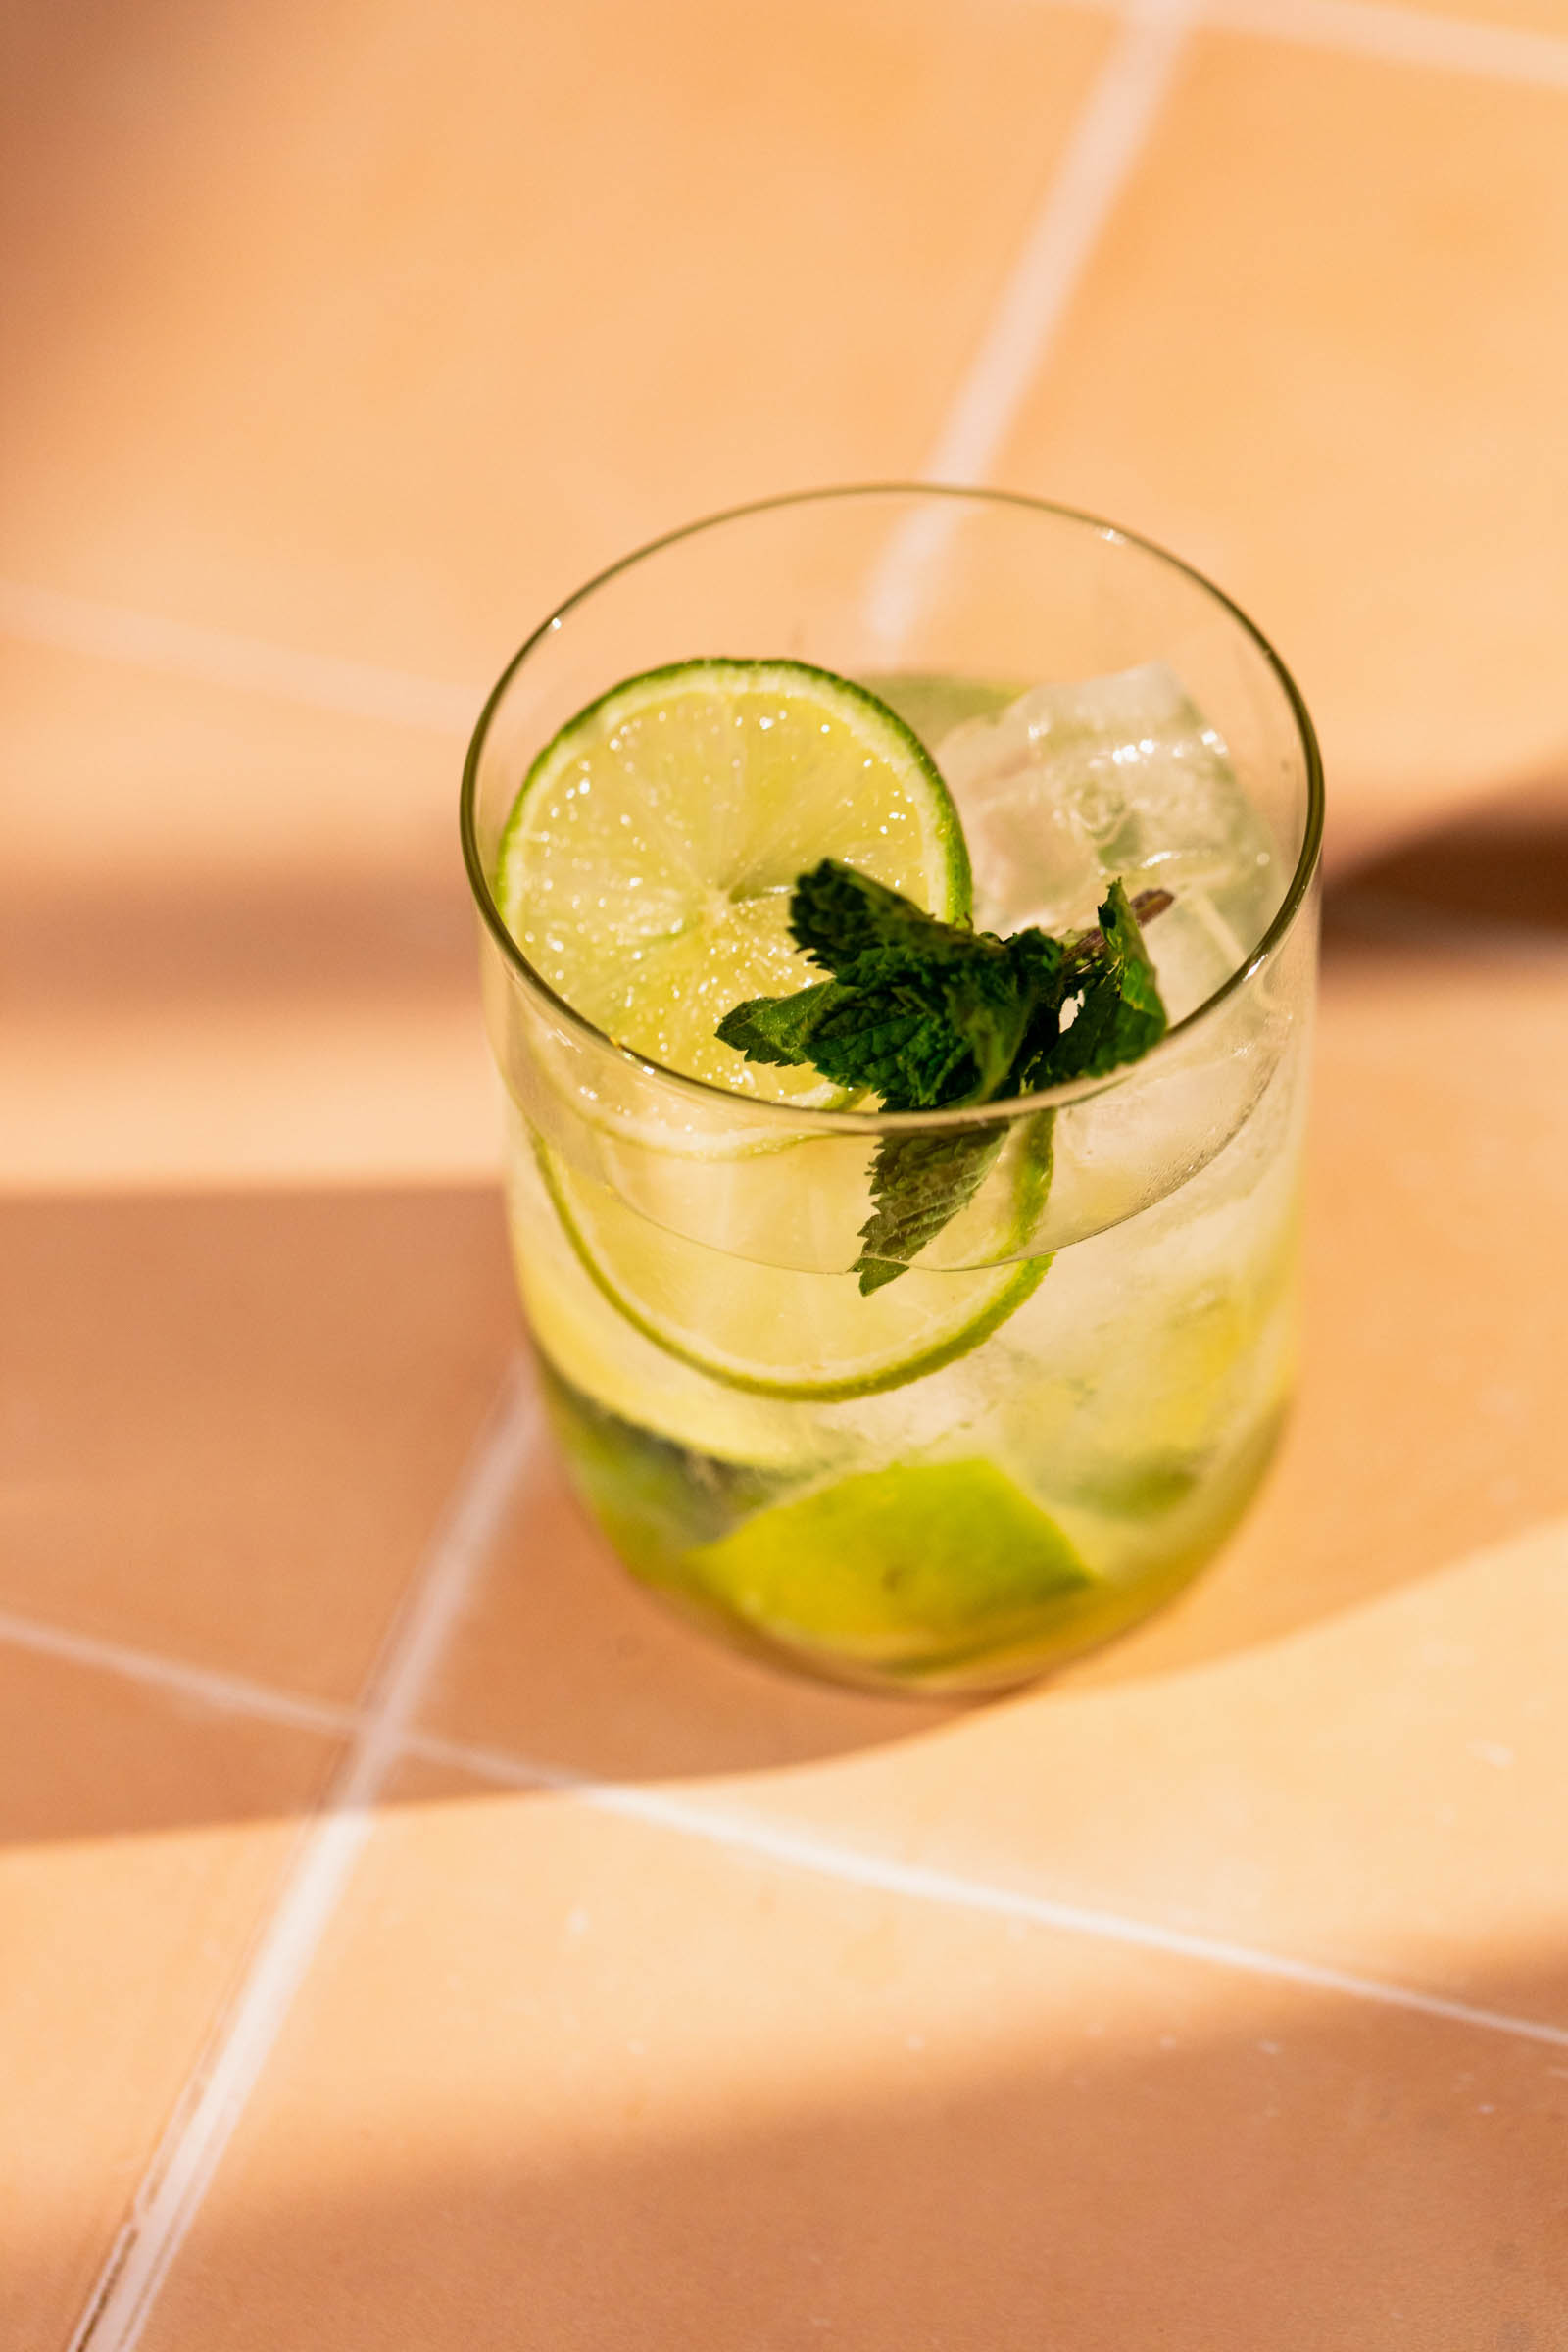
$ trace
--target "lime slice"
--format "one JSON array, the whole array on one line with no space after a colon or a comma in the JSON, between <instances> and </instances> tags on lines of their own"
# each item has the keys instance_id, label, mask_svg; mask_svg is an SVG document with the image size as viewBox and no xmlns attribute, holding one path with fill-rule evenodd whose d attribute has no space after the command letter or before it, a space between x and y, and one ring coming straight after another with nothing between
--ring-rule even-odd
<instances>
[{"instance_id":1,"label":"lime slice","mask_svg":"<svg viewBox=\"0 0 1568 2352\"><path fill-rule=\"evenodd\" d=\"M595 1288L631 1325L669 1355L732 1388L771 1397L830 1402L891 1390L938 1369L978 1346L1022 1304L1042 1279L1051 1260L1043 1257L947 1271L916 1267L865 1298L852 1272L817 1272L737 1256L718 1231L711 1247L655 1225L600 1181L577 1170L542 1141L536 1144L538 1165L564 1233ZM834 1206L829 1191L843 1193L839 1222L849 1237L848 1253L867 1200L862 1155L841 1161L839 1176L803 1174L798 1161L818 1145L738 1168L735 1195L748 1222L767 1227L764 1185L811 1197L826 1222ZM1035 1211L1041 1182L1037 1159L1019 1154L1012 1206L1022 1232Z\"/></svg>"},{"instance_id":2,"label":"lime slice","mask_svg":"<svg viewBox=\"0 0 1568 2352\"><path fill-rule=\"evenodd\" d=\"M499 847L496 900L526 957L554 991L609 1036L657 1063L743 1094L807 1103L843 1100L812 1070L751 1064L713 1032L734 1004L756 995L790 993L822 976L795 946L788 929L790 894L798 875L828 855L890 885L948 921L968 917L971 878L960 824L940 774L915 734L876 697L833 673L794 661L695 660L653 671L617 686L568 723L537 759L524 781Z\"/></svg>"},{"instance_id":3,"label":"lime slice","mask_svg":"<svg viewBox=\"0 0 1568 2352\"><path fill-rule=\"evenodd\" d=\"M508 1173L515 1262L530 1333L544 1359L596 1408L680 1447L717 1460L800 1473L822 1448L815 1416L804 1416L782 1401L715 1384L655 1344L631 1325L597 1287L562 1230L544 1191L532 1152L524 1161L514 1156Z\"/></svg>"},{"instance_id":4,"label":"lime slice","mask_svg":"<svg viewBox=\"0 0 1568 2352\"><path fill-rule=\"evenodd\" d=\"M990 1460L972 1459L944 1463L905 1464L851 1476L814 1493L757 1512L724 1537L686 1554L685 1570L701 1590L761 1631L786 1640L889 1662L940 1653L958 1642L968 1650L1023 1631L1035 1613L1067 1600L1094 1582L1064 1534L1016 1484Z\"/></svg>"}]
</instances>

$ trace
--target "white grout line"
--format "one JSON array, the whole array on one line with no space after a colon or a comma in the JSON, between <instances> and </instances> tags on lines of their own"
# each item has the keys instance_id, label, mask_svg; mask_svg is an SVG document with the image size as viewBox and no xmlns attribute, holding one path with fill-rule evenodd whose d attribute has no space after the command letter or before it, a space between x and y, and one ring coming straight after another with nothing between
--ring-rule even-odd
<instances>
[{"instance_id":1,"label":"white grout line","mask_svg":"<svg viewBox=\"0 0 1568 2352\"><path fill-rule=\"evenodd\" d=\"M486 1749L415 1734L408 1751L517 1788L559 1793L588 1808L710 1842L734 1853L850 1885L910 1899L1024 1922L1054 1931L1184 1959L1568 2050L1568 2028L1454 2000L1406 1985L1114 1913L1083 1908L1018 1889L827 1842L808 1832L706 1806L645 1787L602 1782Z\"/></svg>"},{"instance_id":2,"label":"white grout line","mask_svg":"<svg viewBox=\"0 0 1568 2352\"><path fill-rule=\"evenodd\" d=\"M0 635L100 659L122 662L324 710L450 735L471 732L484 692L380 666L318 655L239 634L173 620L25 583L0 579Z\"/></svg>"},{"instance_id":3,"label":"white grout line","mask_svg":"<svg viewBox=\"0 0 1568 2352\"><path fill-rule=\"evenodd\" d=\"M504 1501L530 1435L502 1425L489 1470L476 1459L466 1509L485 1517L476 1539L454 1519L446 1543L458 1545L462 1571L437 1590L432 1583L426 1612L403 1648L395 1718L343 1707L0 1612L0 1640L67 1662L112 1673L225 1712L240 1713L337 1736L361 1733L360 1770L374 1741L390 1736L396 1754L445 1765L505 1787L563 1794L589 1807L852 1885L1025 1921L1101 1939L1183 1956L1556 2046L1568 2046L1568 2031L1395 1984L1115 1914L1089 1911L1012 1888L824 1842L813 1836L632 1785L603 1782L572 1769L417 1731L411 1717L451 1626L498 1499L487 1482L498 1480ZM337 1805L368 1806L374 1794L351 1797L346 1786Z\"/></svg>"},{"instance_id":4,"label":"white grout line","mask_svg":"<svg viewBox=\"0 0 1568 2352\"><path fill-rule=\"evenodd\" d=\"M853 1885L1022 1920L1071 1933L1199 1960L1566 2048L1568 2031L1387 1983L1119 1915L1090 1911L1001 1886L827 1843L810 1835L631 1785L603 1782L571 1769L414 1730L411 1718L462 1593L424 1620L425 1648L404 1671L412 1697L400 1701L392 1740L396 1754L453 1767L504 1787L558 1793L603 1811ZM362 1757L386 1731L373 1715L305 1697L0 1612L0 1640L168 1690L222 1711L241 1712L327 1734L362 1733ZM528 1439L523 1433L501 1474L504 1499ZM336 1804L368 1807L374 1795L351 1798L346 1789ZM476 1508L492 1509L481 1494Z\"/></svg>"},{"instance_id":5,"label":"white grout line","mask_svg":"<svg viewBox=\"0 0 1568 2352\"><path fill-rule=\"evenodd\" d=\"M1568 38L1364 0L1205 0L1203 19L1210 26L1386 62L1446 71L1474 77L1568 90Z\"/></svg>"},{"instance_id":6,"label":"white grout line","mask_svg":"<svg viewBox=\"0 0 1568 2352\"><path fill-rule=\"evenodd\" d=\"M197 2072L71 2344L74 2352L132 2352L335 1913L374 1820L375 1801L404 1750L413 1722L470 1592L538 1426L538 1409L513 1375L481 1434L418 1576L367 1707L363 1726L327 1807L303 1838L239 1993L203 2067Z\"/></svg>"},{"instance_id":7,"label":"white grout line","mask_svg":"<svg viewBox=\"0 0 1568 2352\"><path fill-rule=\"evenodd\" d=\"M1135 169L1168 91L1197 12L1197 0L1132 0L1112 50L1092 90L996 310L927 459L921 478L934 483L977 484L989 478L1123 189ZM867 590L866 615L888 657L899 653L924 603L926 579L956 526L959 511L939 505L920 509L894 532Z\"/></svg>"},{"instance_id":8,"label":"white grout line","mask_svg":"<svg viewBox=\"0 0 1568 2352\"><path fill-rule=\"evenodd\" d=\"M341 1737L356 1731L362 1719L355 1709L279 1690L242 1678L0 1611L0 1642L74 1665L106 1672L185 1698L214 1711L269 1720L300 1729Z\"/></svg>"},{"instance_id":9,"label":"white grout line","mask_svg":"<svg viewBox=\"0 0 1568 2352\"><path fill-rule=\"evenodd\" d=\"M331 1905L368 1830L367 1812L392 1762L402 1755L451 1767L503 1787L561 1794L595 1810L688 1836L757 1859L861 1887L1020 1921L1131 1947L1148 1949L1557 2047L1568 2047L1568 2029L1429 1994L1414 1988L1116 1914L1090 1910L996 1884L832 1844L807 1833L631 1785L603 1782L576 1770L417 1731L411 1720L467 1589L476 1554L483 1551L495 1511L512 1488L531 1432L502 1421L488 1462L482 1444L461 1507L441 1544L450 1566L439 1586L433 1569L419 1616L399 1650L395 1689L367 1714L0 1613L0 1640L163 1689L224 1711L243 1712L332 1734L363 1733L354 1770L374 1786L346 1785L334 1807L357 1809L352 1845L339 1861L320 1864ZM285 2008L326 1923L323 1913L307 1949L287 1963ZM108 2336L79 2332L72 2352L106 2352L110 2344L131 2345L134 2335ZM282 2009L273 2007L271 2028L243 2081L247 2092L281 2022ZM307 1853L282 1903L300 1900L314 1917L319 1898L298 1896L299 1882L312 1865ZM253 1970L250 1991L269 1959L265 1949ZM121 2276L122 2249L108 2275ZM183 2141L195 2116L178 2127Z\"/></svg>"}]
</instances>

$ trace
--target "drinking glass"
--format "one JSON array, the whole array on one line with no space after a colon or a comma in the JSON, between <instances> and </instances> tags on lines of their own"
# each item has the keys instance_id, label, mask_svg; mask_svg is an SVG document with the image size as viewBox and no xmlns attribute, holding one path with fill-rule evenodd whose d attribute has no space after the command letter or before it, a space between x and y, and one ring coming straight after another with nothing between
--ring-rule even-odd
<instances>
[{"instance_id":1,"label":"drinking glass","mask_svg":"<svg viewBox=\"0 0 1568 2352\"><path fill-rule=\"evenodd\" d=\"M479 914L486 1021L508 1099L507 1193L517 1278L556 1435L576 1491L635 1578L708 1631L795 1669L874 1689L977 1693L1021 1682L1143 1618L1211 1559L1254 1493L1274 1447L1294 1379L1300 1153L1315 965L1322 774L1309 717L1280 659L1236 605L1169 553L1095 518L1000 492L876 485L777 500L702 521L629 557L567 600L523 645L485 705L463 779L462 841ZM566 721L623 678L701 656L806 661L863 684L906 718L942 767L970 846L977 924L1003 933L1050 906L1089 921L1107 875L1171 894L1148 934L1171 1026L1146 1057L1109 1074L1003 1103L911 1115L763 1100L660 1067L595 1028L530 966L496 903L497 845L531 762ZM854 1271L874 1152L886 1135L941 1139L980 1126L1002 1140L980 1191L895 1283L863 1298Z\"/></svg>"}]
</instances>

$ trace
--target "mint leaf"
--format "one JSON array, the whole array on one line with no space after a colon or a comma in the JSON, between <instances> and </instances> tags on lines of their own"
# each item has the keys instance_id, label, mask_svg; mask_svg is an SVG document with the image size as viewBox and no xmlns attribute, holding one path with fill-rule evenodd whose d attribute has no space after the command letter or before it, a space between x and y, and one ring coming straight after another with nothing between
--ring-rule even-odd
<instances>
[{"instance_id":1,"label":"mint leaf","mask_svg":"<svg viewBox=\"0 0 1568 2352\"><path fill-rule=\"evenodd\" d=\"M873 1213L859 1231L863 1247L855 1266L863 1296L906 1271L908 1262L973 1199L1005 1142L1006 1124L995 1122L966 1128L889 1135L881 1139L871 1172Z\"/></svg>"},{"instance_id":2,"label":"mint leaf","mask_svg":"<svg viewBox=\"0 0 1568 2352\"><path fill-rule=\"evenodd\" d=\"M1100 909L1100 928L1060 940L1032 928L1004 939L935 918L886 886L828 859L798 879L791 906L791 930L801 948L833 976L787 997L750 999L723 1017L716 1034L757 1062L810 1065L840 1086L879 1094L884 1109L901 1112L1001 1101L1081 1076L1102 1074L1144 1054L1167 1023L1140 926L1171 902L1164 892L1142 893L1135 906L1117 881ZM973 1198L1003 1147L1006 1126L997 1122L943 1132L887 1136L880 1143L871 1175L873 1206L857 1265L863 1294L893 1279Z\"/></svg>"},{"instance_id":3,"label":"mint leaf","mask_svg":"<svg viewBox=\"0 0 1568 2352\"><path fill-rule=\"evenodd\" d=\"M915 1132L883 1138L870 1172L874 1213L859 1232L864 1246L854 1269L859 1274L862 1296L894 1278L936 1234L973 1199L1007 1139L1008 1123L1000 1121L951 1130ZM1032 1213L1038 1213L1048 1197L1054 1161L1054 1109L1046 1109L1025 1122L1019 1138L1023 1160L1022 1181L1033 1188Z\"/></svg>"},{"instance_id":4,"label":"mint leaf","mask_svg":"<svg viewBox=\"0 0 1568 2352\"><path fill-rule=\"evenodd\" d=\"M1055 1037L1030 1040L1018 1072L1018 1092L1033 1092L1084 1076L1097 1076L1140 1057L1163 1035L1167 1020L1137 914L1118 880L1100 909L1101 927L1073 942L1065 958L1065 997L1057 1010ZM1170 902L1167 893L1149 893L1141 901L1145 919L1151 919ZM1076 1010L1065 1027L1061 1017L1070 1003Z\"/></svg>"},{"instance_id":5,"label":"mint leaf","mask_svg":"<svg viewBox=\"0 0 1568 2352\"><path fill-rule=\"evenodd\" d=\"M936 919L889 887L826 858L815 868L798 878L791 902L791 928L798 945L827 971L844 978L844 967L869 950L908 947L917 958L926 954L929 931Z\"/></svg>"},{"instance_id":6,"label":"mint leaf","mask_svg":"<svg viewBox=\"0 0 1568 2352\"><path fill-rule=\"evenodd\" d=\"M737 1004L719 1023L716 1034L755 1062L793 1065L811 1060L811 1037L836 991L833 982L825 982L784 998L761 997Z\"/></svg>"}]
</instances>

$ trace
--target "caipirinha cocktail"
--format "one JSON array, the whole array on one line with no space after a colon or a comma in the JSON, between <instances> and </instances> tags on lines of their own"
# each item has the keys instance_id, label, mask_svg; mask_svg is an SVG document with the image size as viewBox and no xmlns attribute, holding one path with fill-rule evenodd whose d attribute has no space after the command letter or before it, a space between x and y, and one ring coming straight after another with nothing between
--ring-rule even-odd
<instances>
[{"instance_id":1,"label":"caipirinha cocktail","mask_svg":"<svg viewBox=\"0 0 1568 2352\"><path fill-rule=\"evenodd\" d=\"M507 1190L515 1265L554 1422L573 1480L632 1572L694 1618L797 1667L875 1686L960 1691L1015 1683L1140 1617L1211 1556L1261 1478L1289 1394L1310 924L1268 938L1303 854L1172 663L1154 657L1094 677L988 675L862 664L854 678L792 653L676 659L605 684L503 780L492 777L484 881L512 953L490 976L491 1020L511 1097ZM870 908L812 901L812 876Z\"/></svg>"}]
</instances>

